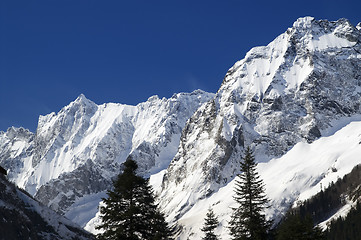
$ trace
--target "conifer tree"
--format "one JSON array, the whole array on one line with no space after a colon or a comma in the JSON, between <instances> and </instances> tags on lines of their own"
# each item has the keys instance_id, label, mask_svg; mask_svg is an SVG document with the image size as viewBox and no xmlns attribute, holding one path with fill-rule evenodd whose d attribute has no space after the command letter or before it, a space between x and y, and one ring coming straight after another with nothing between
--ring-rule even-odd
<instances>
[{"instance_id":1,"label":"conifer tree","mask_svg":"<svg viewBox=\"0 0 361 240\"><path fill-rule=\"evenodd\" d=\"M205 236L201 239L206 240L217 240L219 239L217 235L214 232L218 225L219 224L218 219L211 208L209 208L207 213L206 216L203 228L201 230L204 232Z\"/></svg>"},{"instance_id":2,"label":"conifer tree","mask_svg":"<svg viewBox=\"0 0 361 240\"><path fill-rule=\"evenodd\" d=\"M256 170L256 165L253 153L249 147L247 147L241 162L241 174L238 175L238 179L236 180L234 200L238 203L238 207L233 209L233 211L229 225L230 234L234 240L242 240L247 239L258 240L262 240L266 239L270 224L266 219L263 211L268 201L265 194L263 182Z\"/></svg>"},{"instance_id":3,"label":"conifer tree","mask_svg":"<svg viewBox=\"0 0 361 240\"><path fill-rule=\"evenodd\" d=\"M109 190L107 193L108 197L103 199L104 206L100 208L102 223L97 228L105 231L98 235L98 239L127 240L159 240L168 239L171 233L162 213L160 213L155 202L152 190L148 183L148 180L136 175L137 163L129 158L123 165L124 169L122 173L118 175L117 179L113 183L113 190Z\"/></svg>"},{"instance_id":4,"label":"conifer tree","mask_svg":"<svg viewBox=\"0 0 361 240\"><path fill-rule=\"evenodd\" d=\"M361 203L357 201L357 205L353 208L349 212L346 217L340 217L337 219L331 221L331 225L329 227L326 232L328 240L337 240L342 239L353 240L360 239L361 233Z\"/></svg>"},{"instance_id":5,"label":"conifer tree","mask_svg":"<svg viewBox=\"0 0 361 240\"><path fill-rule=\"evenodd\" d=\"M291 213L293 212L287 214L285 218L278 228L277 233L276 240L290 240L288 239L297 240L324 240L326 239L325 235L319 227L314 227L313 221L311 216L307 214L304 218L298 213Z\"/></svg>"}]
</instances>

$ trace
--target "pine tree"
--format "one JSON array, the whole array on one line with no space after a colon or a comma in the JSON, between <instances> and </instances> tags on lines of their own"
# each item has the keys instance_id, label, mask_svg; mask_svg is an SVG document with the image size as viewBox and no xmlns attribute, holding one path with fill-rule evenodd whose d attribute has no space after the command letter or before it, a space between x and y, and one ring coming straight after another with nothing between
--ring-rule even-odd
<instances>
[{"instance_id":1,"label":"pine tree","mask_svg":"<svg viewBox=\"0 0 361 240\"><path fill-rule=\"evenodd\" d=\"M207 213L206 216L203 228L201 230L204 232L205 236L201 239L206 240L217 240L219 239L217 235L214 232L214 231L217 227L219 223L217 218L212 209L213 208L209 208Z\"/></svg>"},{"instance_id":2,"label":"pine tree","mask_svg":"<svg viewBox=\"0 0 361 240\"><path fill-rule=\"evenodd\" d=\"M103 199L104 206L100 207L100 211L102 220L102 224L97 227L97 229L101 229L105 231L98 235L98 239L107 239L138 240L159 240L168 239L171 233L162 213L160 213L155 202L152 190L148 183L148 180L136 175L137 163L131 159L128 159L123 165L124 169L122 173L118 175L117 179L113 183L113 190L109 190L107 193L108 197Z\"/></svg>"},{"instance_id":3,"label":"pine tree","mask_svg":"<svg viewBox=\"0 0 361 240\"><path fill-rule=\"evenodd\" d=\"M296 240L324 240L326 239L325 235L319 227L314 227L313 221L311 216L307 214L304 218L298 213L288 213L284 220L280 225L277 230L277 235L276 240L287 240L291 239Z\"/></svg>"},{"instance_id":4,"label":"pine tree","mask_svg":"<svg viewBox=\"0 0 361 240\"><path fill-rule=\"evenodd\" d=\"M361 203L357 201L357 205L353 208L349 212L346 217L339 217L339 218L332 221L330 226L329 227L326 232L327 236L327 239L332 240L340 239L344 239L351 240L360 239L361 233Z\"/></svg>"},{"instance_id":5,"label":"pine tree","mask_svg":"<svg viewBox=\"0 0 361 240\"><path fill-rule=\"evenodd\" d=\"M238 203L238 207L233 209L233 212L229 224L230 234L234 240L242 240L247 239L258 240L262 240L266 239L270 224L266 219L264 214L262 213L268 201L264 192L264 185L262 180L256 170L257 165L252 151L247 146L247 148L241 162L241 173L236 181L234 200Z\"/></svg>"}]
</instances>

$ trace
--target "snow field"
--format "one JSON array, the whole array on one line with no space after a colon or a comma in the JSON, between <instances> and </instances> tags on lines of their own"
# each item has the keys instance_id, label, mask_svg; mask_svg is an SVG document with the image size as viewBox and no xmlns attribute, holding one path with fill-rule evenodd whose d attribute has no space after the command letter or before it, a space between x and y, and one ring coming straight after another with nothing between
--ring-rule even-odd
<instances>
[{"instance_id":1,"label":"snow field","mask_svg":"<svg viewBox=\"0 0 361 240\"><path fill-rule=\"evenodd\" d=\"M321 186L326 187L333 181L335 181L351 171L353 167L361 163L361 121L349 123L335 132L335 134L327 137L323 137L310 144L301 142L295 145L290 151L280 158L275 158L268 162L258 164L258 172L264 181L266 188L266 193L270 201L270 208L266 209L266 214L268 218L275 219L276 223L282 217L289 207L296 205L298 201L306 200L316 194L321 190ZM231 207L237 207L233 199L235 179L209 197L198 201L178 220L178 224L182 225L182 231L178 239L186 239L191 236L191 239L197 240L202 238L202 234L201 230L208 208L211 206L218 217L220 224L216 231L224 240L230 238L227 226L232 212ZM156 192L162 191L159 189L162 180L161 175L157 175L151 182ZM187 196L181 193L174 196L175 202L184 200ZM338 213L334 216L345 215L351 207L347 205ZM338 126L342 125L341 121Z\"/></svg>"}]
</instances>

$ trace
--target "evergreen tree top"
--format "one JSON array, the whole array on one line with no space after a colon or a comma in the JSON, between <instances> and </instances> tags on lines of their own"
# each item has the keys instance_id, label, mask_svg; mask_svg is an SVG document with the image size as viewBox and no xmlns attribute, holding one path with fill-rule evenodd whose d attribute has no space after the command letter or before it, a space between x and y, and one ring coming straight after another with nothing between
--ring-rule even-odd
<instances>
[{"instance_id":1,"label":"evergreen tree top","mask_svg":"<svg viewBox=\"0 0 361 240\"><path fill-rule=\"evenodd\" d=\"M266 220L264 210L267 206L268 200L264 192L264 184L257 171L257 164L252 150L248 147L244 150L244 155L240 164L241 168L241 172L236 180L234 200L238 203L238 207L233 209L233 211L229 225L231 235L234 240L245 239L259 240L267 238L267 233L270 226L270 222Z\"/></svg>"},{"instance_id":2,"label":"evergreen tree top","mask_svg":"<svg viewBox=\"0 0 361 240\"><path fill-rule=\"evenodd\" d=\"M122 164L123 166L123 171L126 172L131 172L135 173L135 172L138 168L138 164L130 157L128 157L126 161Z\"/></svg>"},{"instance_id":3,"label":"evergreen tree top","mask_svg":"<svg viewBox=\"0 0 361 240\"><path fill-rule=\"evenodd\" d=\"M205 236L201 239L204 240L217 240L219 239L217 235L214 232L214 231L218 226L219 222L217 217L214 213L212 208L210 206L207 212L203 228L201 230L204 232Z\"/></svg>"},{"instance_id":4,"label":"evergreen tree top","mask_svg":"<svg viewBox=\"0 0 361 240\"><path fill-rule=\"evenodd\" d=\"M166 222L163 214L159 211L153 195L153 192L148 180L136 175L137 165L135 161L130 158L123 164L122 172L118 175L117 179L113 182L114 186L113 190L107 190L108 197L103 199L104 205L100 207L102 222L96 229L104 229L103 233L96 236L100 239L144 240L165 240L170 239L171 232Z\"/></svg>"}]
</instances>

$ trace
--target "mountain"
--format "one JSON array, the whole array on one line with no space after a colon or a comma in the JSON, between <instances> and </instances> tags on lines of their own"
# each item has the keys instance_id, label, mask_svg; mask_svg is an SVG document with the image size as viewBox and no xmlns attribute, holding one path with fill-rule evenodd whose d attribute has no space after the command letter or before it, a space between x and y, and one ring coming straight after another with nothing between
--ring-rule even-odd
<instances>
[{"instance_id":1,"label":"mountain","mask_svg":"<svg viewBox=\"0 0 361 240\"><path fill-rule=\"evenodd\" d=\"M333 22L325 20L316 20L311 17L299 18L288 30L266 46L251 49L242 60L238 61L227 73L220 88L213 99L199 108L187 123L182 133L179 149L164 176L160 198L161 203L170 220L185 223L185 235L192 235L198 240L199 225L192 225L196 220L190 220L192 213L200 214L199 205L204 206L210 197L222 191L228 192L226 198L231 198L233 192L222 188L233 185L232 181L239 172L239 161L244 146L250 146L255 150L256 158L260 163L261 171L269 189L276 190L269 192L273 207L267 211L273 219L301 197L303 192L315 186L323 180L335 162L340 161L337 154L331 157L335 159L321 161L323 156L315 151L309 152L311 146L318 146L315 141L331 135L352 120L360 120L361 87L361 32L344 19ZM347 164L337 173L340 177L347 171L351 171ZM331 146L321 145L325 152L333 150ZM299 156L292 155L293 159L287 160L291 153L296 151ZM356 159L346 159L354 164L360 161ZM218 199L221 203L225 201L232 205L232 201ZM303 171L307 165L310 171ZM223 219L225 225L228 214ZM314 160L308 163L307 158ZM285 183L279 180L291 181ZM288 164L293 167L285 168ZM224 211L219 214L225 215Z\"/></svg>"},{"instance_id":2,"label":"mountain","mask_svg":"<svg viewBox=\"0 0 361 240\"><path fill-rule=\"evenodd\" d=\"M325 186L350 172L354 166L360 164L361 144L361 38L360 23L355 28L346 18L337 21L317 20L311 17L297 19L292 26L266 46L253 48L229 69L217 93L211 94L199 91L188 94L176 94L170 99L152 97L136 106L130 106L112 103L97 105L82 95L59 112L40 117L37 132L33 133L23 129L10 128L6 133L0 133L0 164L11 170L8 176L42 202L93 232L99 218L97 207L105 189L109 188L113 176L118 173L120 164L130 155L140 164L140 174L150 177L150 181L158 196L159 203L169 222L178 225L177 239L202 239L201 228L209 206L213 206L214 211L218 216L220 224L216 231L224 239L229 239L227 225L234 202L232 198L235 178L240 170L239 162L245 145L254 149L259 172L266 185L266 191L272 206L266 210L267 217L278 221L289 208L315 195Z\"/></svg>"},{"instance_id":3,"label":"mountain","mask_svg":"<svg viewBox=\"0 0 361 240\"><path fill-rule=\"evenodd\" d=\"M315 20L312 16L299 19L284 33L266 46L253 48L228 71L220 88L212 100L201 106L188 121L182 132L178 151L166 171L151 176L151 181L159 196L160 205L168 216L168 220L179 225L179 239L201 239L201 228L209 206L213 207L221 222L216 232L224 239L228 239L227 223L234 203L232 198L235 178L239 171L239 163L244 147L249 146L255 150L256 159L259 163L258 169L266 184L266 192L271 201L271 206L267 211L267 216L277 222L290 207L309 198L321 190L321 186L326 186L351 171L354 166L361 163L360 130L361 112L360 108L361 94L361 35L360 28L352 26L345 18L337 21ZM87 229L92 230L99 219L95 218L87 224Z\"/></svg>"},{"instance_id":4,"label":"mountain","mask_svg":"<svg viewBox=\"0 0 361 240\"><path fill-rule=\"evenodd\" d=\"M53 211L37 202L26 192L17 188L16 186L8 181L5 176L1 174L0 177L0 213L1 217L0 222L0 239L4 240L11 239L18 240L27 239L50 239L87 240L94 239L94 237L70 221L59 215Z\"/></svg>"},{"instance_id":5,"label":"mountain","mask_svg":"<svg viewBox=\"0 0 361 240\"><path fill-rule=\"evenodd\" d=\"M273 158L282 156L299 142L311 143L315 140L325 135L327 130L339 119L360 114L361 93L360 50L360 31L344 19L334 22L323 20L317 21L310 17L299 19L286 31L265 47L256 47L249 51L243 60L238 61L227 73L219 90L212 100L198 109L184 128L179 149L165 176L162 202L171 209L178 209L180 216L199 199L209 196L234 178L239 171L239 160L244 145L254 148L259 162L267 162ZM184 200L180 202L172 197L168 192L184 192ZM197 176L199 181L190 181L191 176Z\"/></svg>"},{"instance_id":6,"label":"mountain","mask_svg":"<svg viewBox=\"0 0 361 240\"><path fill-rule=\"evenodd\" d=\"M215 95L198 90L191 93L183 93L175 94L169 99L154 96L136 106L110 103L98 105L81 95L73 102L56 113L40 116L36 133L32 133L22 128L11 128L6 132L0 133L0 162L9 172L9 179L26 190L39 201L83 226L97 213L97 207L106 190L112 186L112 177L120 173L120 165L131 154L138 162L141 174L146 175L159 172L167 167L177 151L181 132L187 120L196 110L202 104Z\"/></svg>"}]
</instances>

